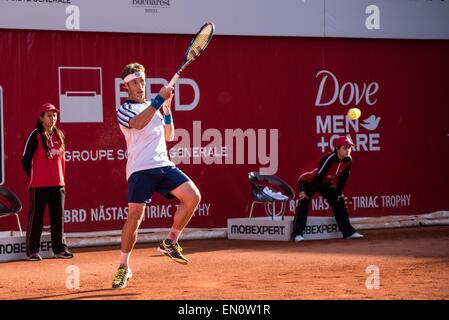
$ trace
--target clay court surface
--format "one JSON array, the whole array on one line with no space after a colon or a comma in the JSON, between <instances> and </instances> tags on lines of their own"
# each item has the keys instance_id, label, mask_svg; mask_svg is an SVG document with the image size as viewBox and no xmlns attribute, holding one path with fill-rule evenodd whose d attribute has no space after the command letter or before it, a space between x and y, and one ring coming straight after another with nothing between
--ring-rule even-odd
<instances>
[{"instance_id":1,"label":"clay court surface","mask_svg":"<svg viewBox=\"0 0 449 320\"><path fill-rule=\"evenodd\" d=\"M134 275L126 289L118 290L110 289L119 258L119 247L102 247L71 250L77 255L71 260L48 259L38 262L23 261L0 263L0 299L144 299L169 300L271 299L275 300L294 299L449 299L449 226L428 227L378 230L364 230L366 238L361 240L348 240L338 239L294 243L258 241L242 241L222 239L183 241L184 252L191 262L187 265L180 265L159 254L156 250L157 243L140 244L132 254L131 265ZM66 268L72 264L80 268L80 289L66 289ZM380 285L379 289L367 289L366 282L371 273L366 273L367 266L378 266Z\"/></svg>"}]
</instances>

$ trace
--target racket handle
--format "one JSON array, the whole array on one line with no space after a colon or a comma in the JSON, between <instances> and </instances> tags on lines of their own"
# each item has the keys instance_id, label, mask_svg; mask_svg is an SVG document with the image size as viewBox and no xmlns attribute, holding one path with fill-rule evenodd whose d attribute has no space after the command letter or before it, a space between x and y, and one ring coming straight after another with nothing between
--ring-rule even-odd
<instances>
[{"instance_id":1,"label":"racket handle","mask_svg":"<svg viewBox=\"0 0 449 320\"><path fill-rule=\"evenodd\" d=\"M179 76L179 75L177 72L172 78L169 83L168 85L169 87L173 87L177 80L178 80Z\"/></svg>"}]
</instances>

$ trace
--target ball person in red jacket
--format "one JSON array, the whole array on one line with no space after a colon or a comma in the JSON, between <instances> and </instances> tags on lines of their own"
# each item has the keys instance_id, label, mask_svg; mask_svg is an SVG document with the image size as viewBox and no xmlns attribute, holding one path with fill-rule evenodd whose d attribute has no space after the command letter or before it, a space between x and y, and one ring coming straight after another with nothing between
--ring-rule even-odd
<instances>
[{"instance_id":1,"label":"ball person in red jacket","mask_svg":"<svg viewBox=\"0 0 449 320\"><path fill-rule=\"evenodd\" d=\"M63 238L63 222L65 191L65 161L64 157L65 145L65 140L62 131L56 127L58 109L54 105L47 103L42 106L36 123L36 127L29 135L25 142L24 152L22 156L22 166L26 173L30 178L29 191L30 189L30 205L26 238L26 247L28 259L32 261L38 261L43 259L39 254L40 248L40 240L43 227L45 207L48 205L50 218L52 250L56 257L65 259L72 258L73 254L69 252Z\"/></svg>"},{"instance_id":2,"label":"ball person in red jacket","mask_svg":"<svg viewBox=\"0 0 449 320\"><path fill-rule=\"evenodd\" d=\"M351 153L351 147L355 145L347 136L342 136L334 139L334 152L330 153L311 163L303 170L298 180L299 186L299 202L295 212L292 235L295 242L299 242L304 240L304 233L306 226L310 200L316 192L320 193L328 202L335 216L337 224L345 239L355 239L364 237L356 231L350 223L347 209L342 191L349 176L352 162Z\"/></svg>"}]
</instances>

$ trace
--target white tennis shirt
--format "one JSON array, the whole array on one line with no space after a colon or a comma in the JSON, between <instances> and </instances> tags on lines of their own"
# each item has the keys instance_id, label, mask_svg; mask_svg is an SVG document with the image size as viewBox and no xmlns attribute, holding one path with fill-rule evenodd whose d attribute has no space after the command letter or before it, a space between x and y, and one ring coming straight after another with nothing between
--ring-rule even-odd
<instances>
[{"instance_id":1,"label":"white tennis shirt","mask_svg":"<svg viewBox=\"0 0 449 320\"><path fill-rule=\"evenodd\" d=\"M128 99L117 111L117 117L120 128L126 140L128 157L126 169L126 178L128 180L132 173L143 170L168 166L176 166L169 158L166 145L163 124L164 126L163 117L160 112L156 112L153 118L144 128L140 129L131 128L129 121L135 116L139 114L149 106L149 103L139 103Z\"/></svg>"}]
</instances>

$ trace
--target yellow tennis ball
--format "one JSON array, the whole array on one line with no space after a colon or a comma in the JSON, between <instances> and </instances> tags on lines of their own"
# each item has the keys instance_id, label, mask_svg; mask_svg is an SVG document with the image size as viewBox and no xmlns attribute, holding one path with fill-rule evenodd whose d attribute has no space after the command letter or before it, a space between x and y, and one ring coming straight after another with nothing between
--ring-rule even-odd
<instances>
[{"instance_id":1,"label":"yellow tennis ball","mask_svg":"<svg viewBox=\"0 0 449 320\"><path fill-rule=\"evenodd\" d=\"M355 120L359 118L361 115L361 110L357 108L352 108L348 110L347 115L351 120Z\"/></svg>"}]
</instances>

